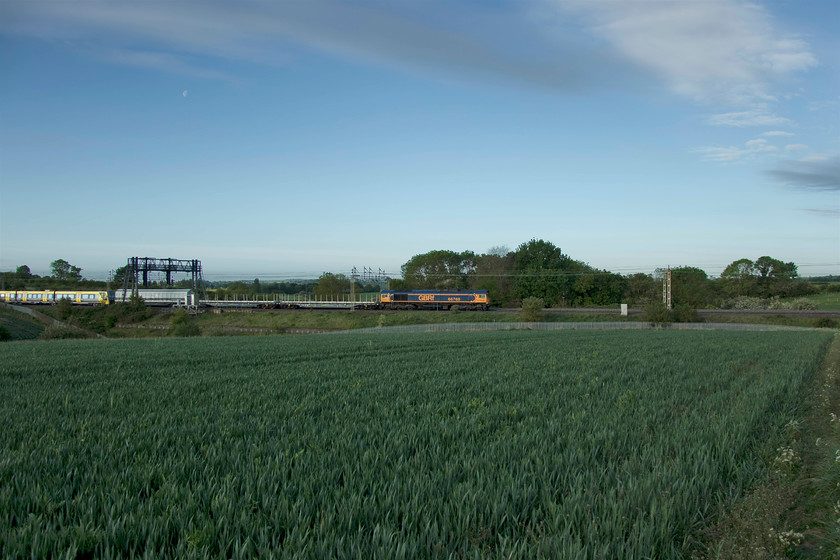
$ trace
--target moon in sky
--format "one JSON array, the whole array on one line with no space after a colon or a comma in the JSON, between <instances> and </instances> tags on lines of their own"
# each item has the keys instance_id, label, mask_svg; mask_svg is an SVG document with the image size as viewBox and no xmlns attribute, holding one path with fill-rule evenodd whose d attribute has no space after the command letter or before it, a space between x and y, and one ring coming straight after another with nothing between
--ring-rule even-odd
<instances>
[{"instance_id":1,"label":"moon in sky","mask_svg":"<svg viewBox=\"0 0 840 560\"><path fill-rule=\"evenodd\" d=\"M183 98L184 97L187 97L188 93L188 90L184 90L182 93Z\"/></svg>"}]
</instances>

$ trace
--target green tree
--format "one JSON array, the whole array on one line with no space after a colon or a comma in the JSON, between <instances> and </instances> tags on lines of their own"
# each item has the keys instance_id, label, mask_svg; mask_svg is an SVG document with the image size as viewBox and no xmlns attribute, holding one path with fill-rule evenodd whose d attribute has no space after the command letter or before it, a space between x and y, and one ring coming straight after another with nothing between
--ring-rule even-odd
<instances>
[{"instance_id":1,"label":"green tree","mask_svg":"<svg viewBox=\"0 0 840 560\"><path fill-rule=\"evenodd\" d=\"M471 251L457 252L446 250L436 250L414 256L401 267L402 275L407 285L412 289L446 289L451 290L466 289L469 285L469 278L476 270L476 255Z\"/></svg>"},{"instance_id":2,"label":"green tree","mask_svg":"<svg viewBox=\"0 0 840 560\"><path fill-rule=\"evenodd\" d=\"M794 281L798 275L797 266L792 262L783 262L777 259L766 256L761 256L755 262L755 269L757 273L758 295L766 297L778 296L782 297L792 295Z\"/></svg>"},{"instance_id":3,"label":"green tree","mask_svg":"<svg viewBox=\"0 0 840 560\"><path fill-rule=\"evenodd\" d=\"M626 288L627 281L623 276L604 270L596 270L592 269L577 276L573 286L575 297L573 303L577 305L590 306L600 306L616 304L620 303Z\"/></svg>"},{"instance_id":4,"label":"green tree","mask_svg":"<svg viewBox=\"0 0 840 560\"><path fill-rule=\"evenodd\" d=\"M225 286L225 290L228 295L236 295L245 296L253 294L253 288L251 284L240 280L241 281L234 281L229 283Z\"/></svg>"},{"instance_id":5,"label":"green tree","mask_svg":"<svg viewBox=\"0 0 840 560\"><path fill-rule=\"evenodd\" d=\"M561 286L559 275L566 267L567 258L560 249L548 241L533 239L520 245L515 252L516 286L516 293L523 302L526 298L541 298L547 306L552 306L562 300L565 286Z\"/></svg>"},{"instance_id":6,"label":"green tree","mask_svg":"<svg viewBox=\"0 0 840 560\"><path fill-rule=\"evenodd\" d=\"M389 279L388 284L388 289L396 291L407 291L411 289L406 281L403 279L396 278L398 279Z\"/></svg>"},{"instance_id":7,"label":"green tree","mask_svg":"<svg viewBox=\"0 0 840 560\"><path fill-rule=\"evenodd\" d=\"M36 275L32 275L30 268L26 265L20 265L13 271L4 272L0 273L0 288L9 289L22 289L28 287L33 287L39 282L35 282L41 278Z\"/></svg>"},{"instance_id":8,"label":"green tree","mask_svg":"<svg viewBox=\"0 0 840 560\"><path fill-rule=\"evenodd\" d=\"M315 295L322 298L327 297L333 297L348 293L350 290L350 281L344 274L323 273L319 278L314 290Z\"/></svg>"},{"instance_id":9,"label":"green tree","mask_svg":"<svg viewBox=\"0 0 840 560\"><path fill-rule=\"evenodd\" d=\"M709 305L712 299L712 291L707 273L701 269L695 267L685 266L671 269L672 289L672 299L673 305L687 305L695 309L705 307Z\"/></svg>"},{"instance_id":10,"label":"green tree","mask_svg":"<svg viewBox=\"0 0 840 560\"><path fill-rule=\"evenodd\" d=\"M797 266L792 262L785 263L777 259L772 258L768 256L761 256L755 262L755 268L760 278L765 279L771 278L774 279L791 279L798 276Z\"/></svg>"},{"instance_id":11,"label":"green tree","mask_svg":"<svg viewBox=\"0 0 840 560\"><path fill-rule=\"evenodd\" d=\"M662 300L662 288L661 281L659 282L650 275L642 273L638 273L628 276L625 289L624 298L629 305L643 305Z\"/></svg>"},{"instance_id":12,"label":"green tree","mask_svg":"<svg viewBox=\"0 0 840 560\"><path fill-rule=\"evenodd\" d=\"M725 268L720 277L722 288L726 294L731 297L753 295L757 284L757 270L754 262L748 259L744 258L733 262Z\"/></svg>"},{"instance_id":13,"label":"green tree","mask_svg":"<svg viewBox=\"0 0 840 560\"><path fill-rule=\"evenodd\" d=\"M117 288L121 287L125 284L126 280L130 280L129 276L130 272L128 264L123 266L118 267L114 272L112 283Z\"/></svg>"},{"instance_id":14,"label":"green tree","mask_svg":"<svg viewBox=\"0 0 840 560\"><path fill-rule=\"evenodd\" d=\"M72 265L64 259L59 259L52 262L50 266L51 266L52 277L56 280L63 282L77 283L81 281L81 268Z\"/></svg>"},{"instance_id":15,"label":"green tree","mask_svg":"<svg viewBox=\"0 0 840 560\"><path fill-rule=\"evenodd\" d=\"M512 302L515 298L513 276L515 272L515 254L509 251L502 255L495 253L493 248L490 253L476 256L476 268L470 284L471 289L487 290L494 305L504 305ZM505 248L498 248L499 252Z\"/></svg>"},{"instance_id":16,"label":"green tree","mask_svg":"<svg viewBox=\"0 0 840 560\"><path fill-rule=\"evenodd\" d=\"M804 294L809 291L806 283L797 281L798 273L797 266L792 262L786 262L767 256L762 256L754 261L744 258L733 262L725 268L720 277L720 286L729 297L743 296L764 297L785 297Z\"/></svg>"}]
</instances>

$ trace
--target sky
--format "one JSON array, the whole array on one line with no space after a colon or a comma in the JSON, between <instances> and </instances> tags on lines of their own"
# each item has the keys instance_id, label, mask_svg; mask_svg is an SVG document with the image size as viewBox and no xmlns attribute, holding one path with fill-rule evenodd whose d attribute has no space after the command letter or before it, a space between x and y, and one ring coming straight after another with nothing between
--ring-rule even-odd
<instances>
[{"instance_id":1,"label":"sky","mask_svg":"<svg viewBox=\"0 0 840 560\"><path fill-rule=\"evenodd\" d=\"M840 274L840 3L836 0L513 0L99 1L0 0L0 271L27 264L34 274L48 274L51 261L66 259L88 278L102 279L133 256L200 260L209 279L313 277L367 267L394 275L414 255L440 249L482 253L543 238L592 267L628 274L669 266L696 266L715 276L734 260L767 256L796 263L801 276Z\"/></svg>"}]
</instances>

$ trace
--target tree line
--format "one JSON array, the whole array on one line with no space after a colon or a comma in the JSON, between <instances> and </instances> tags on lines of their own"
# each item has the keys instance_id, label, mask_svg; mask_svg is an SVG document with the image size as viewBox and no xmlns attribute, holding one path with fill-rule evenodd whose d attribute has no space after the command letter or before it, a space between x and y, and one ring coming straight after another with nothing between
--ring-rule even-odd
<instances>
[{"instance_id":1,"label":"tree line","mask_svg":"<svg viewBox=\"0 0 840 560\"><path fill-rule=\"evenodd\" d=\"M496 247L484 254L437 250L414 256L401 267L402 280L391 280L390 288L398 289L488 290L493 305L519 306L524 299L539 297L547 307L581 307L615 305L622 302L638 306L662 300L665 270L659 269L652 274L639 273L624 275L596 268L573 258L549 241L532 239L511 251L503 247ZM815 284L799 278L796 264L765 256L754 260L740 259L727 266L719 278L711 279L703 269L689 266L670 268L672 301L677 304L698 308L709 307L725 307L728 301L738 297L781 298L803 296L819 291Z\"/></svg>"},{"instance_id":2,"label":"tree line","mask_svg":"<svg viewBox=\"0 0 840 560\"><path fill-rule=\"evenodd\" d=\"M19 266L13 271L0 273L0 286L4 289L12 289L16 290L29 289L39 290L69 288L98 289L104 282L84 279L81 274L82 269L69 263L63 259L57 259L50 264L51 275L41 276L32 273L30 267L26 265Z\"/></svg>"},{"instance_id":3,"label":"tree line","mask_svg":"<svg viewBox=\"0 0 840 560\"><path fill-rule=\"evenodd\" d=\"M387 287L397 290L487 290L494 306L520 306L524 299L537 298L547 307L575 307L608 306L623 303L639 306L662 301L664 270L658 269L651 274L639 273L624 275L593 267L566 254L551 242L532 238L512 251L505 247L495 247L483 254L467 251L435 250L414 256L401 266L402 279L389 279ZM682 266L670 269L672 303L697 309L707 307L727 307L740 298L787 298L808 295L823 289L838 290L837 283L816 284L799 277L796 264L761 255L755 261L744 257L729 264L718 278L711 278L701 268ZM250 296L277 294L302 294L326 297L350 294L352 281L346 275L325 272L316 280L301 280L281 282L261 282L258 277L252 281L206 282L211 297ZM51 275L42 277L32 274L29 266L23 265L12 271L0 273L0 289L59 289L66 288L105 289L109 283L83 279L82 270L61 258L50 263ZM355 280L354 293L378 292L381 286L376 283L365 284ZM120 267L116 272L110 286L121 288L128 267ZM190 288L192 282L185 280L170 286L159 283L152 286Z\"/></svg>"}]
</instances>

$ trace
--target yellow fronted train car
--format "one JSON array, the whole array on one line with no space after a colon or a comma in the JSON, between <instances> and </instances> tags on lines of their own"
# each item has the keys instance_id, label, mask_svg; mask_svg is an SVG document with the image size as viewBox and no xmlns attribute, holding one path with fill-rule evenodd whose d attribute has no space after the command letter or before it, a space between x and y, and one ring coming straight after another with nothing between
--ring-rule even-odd
<instances>
[{"instance_id":1,"label":"yellow fronted train car","mask_svg":"<svg viewBox=\"0 0 840 560\"><path fill-rule=\"evenodd\" d=\"M63 299L69 300L72 304L87 305L107 305L112 301L109 292L98 290L90 291L80 290L70 291L42 290L38 291L24 290L6 290L0 292L0 302L15 304L55 304Z\"/></svg>"}]
</instances>

